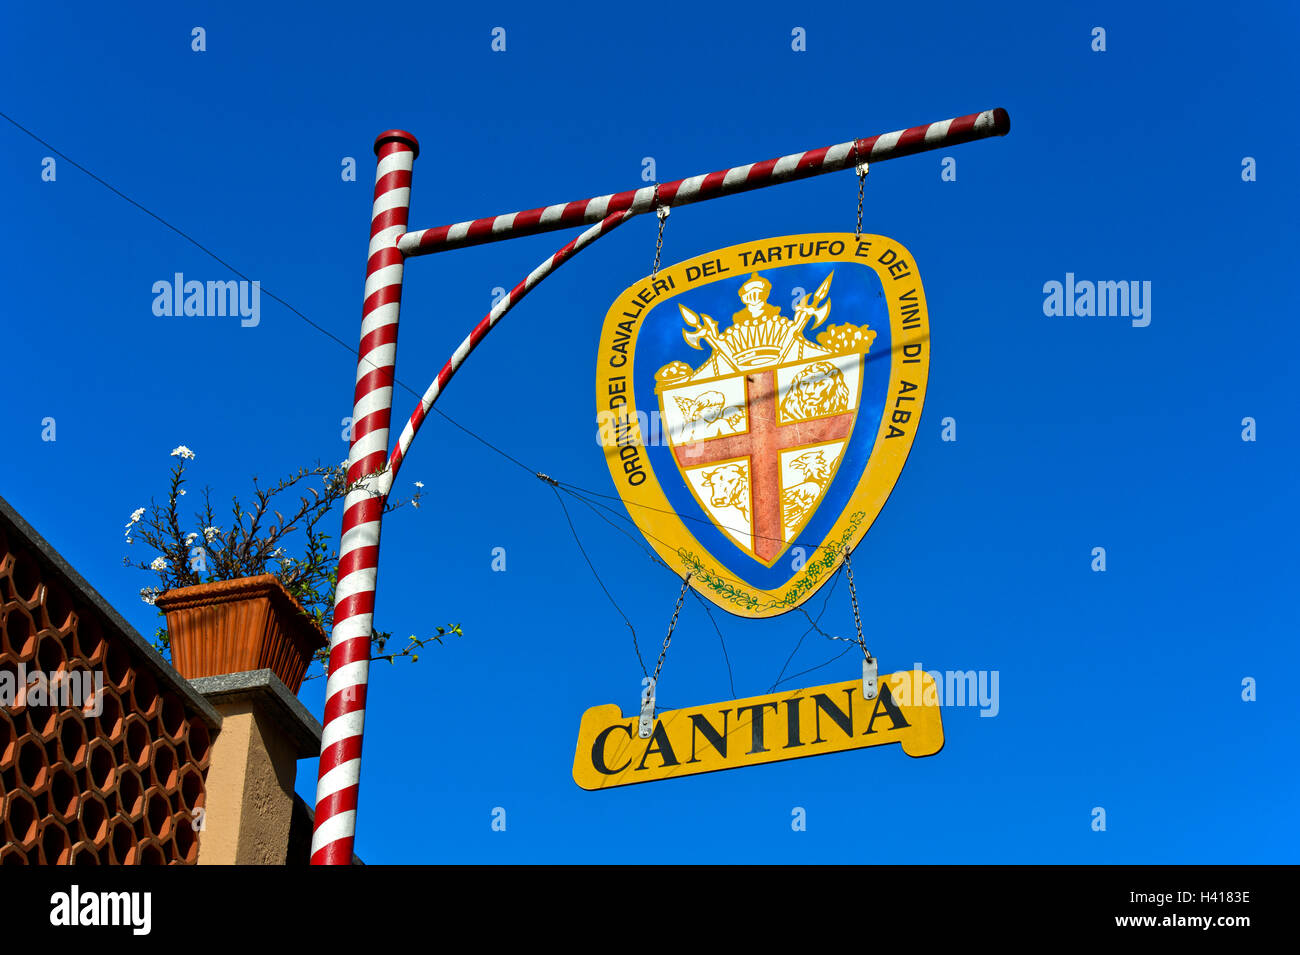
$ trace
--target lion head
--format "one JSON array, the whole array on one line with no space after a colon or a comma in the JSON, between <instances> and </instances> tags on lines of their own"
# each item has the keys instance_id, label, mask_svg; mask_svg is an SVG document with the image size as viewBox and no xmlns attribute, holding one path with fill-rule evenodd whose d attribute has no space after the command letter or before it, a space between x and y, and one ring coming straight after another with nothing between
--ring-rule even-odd
<instances>
[{"instance_id":1,"label":"lion head","mask_svg":"<svg viewBox=\"0 0 1300 955\"><path fill-rule=\"evenodd\" d=\"M814 363L800 370L793 378L781 407L783 415L787 418L806 418L843 412L848 409L850 402L850 392L840 369L833 362L823 360Z\"/></svg>"}]
</instances>

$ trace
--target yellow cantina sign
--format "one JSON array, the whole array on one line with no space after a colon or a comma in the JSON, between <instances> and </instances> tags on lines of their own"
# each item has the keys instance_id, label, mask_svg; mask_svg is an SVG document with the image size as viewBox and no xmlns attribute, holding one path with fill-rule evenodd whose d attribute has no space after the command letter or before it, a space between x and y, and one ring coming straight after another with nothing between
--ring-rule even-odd
<instances>
[{"instance_id":1,"label":"yellow cantina sign","mask_svg":"<svg viewBox=\"0 0 1300 955\"><path fill-rule=\"evenodd\" d=\"M607 704L589 708L582 717L573 768L574 779L582 789L595 790L900 742L904 753L915 758L934 754L943 747L944 738L934 679L920 670L894 673L881 679L876 699L866 700L861 679L852 681L659 713L649 739L638 737L638 717L625 717L617 705Z\"/></svg>"}]
</instances>

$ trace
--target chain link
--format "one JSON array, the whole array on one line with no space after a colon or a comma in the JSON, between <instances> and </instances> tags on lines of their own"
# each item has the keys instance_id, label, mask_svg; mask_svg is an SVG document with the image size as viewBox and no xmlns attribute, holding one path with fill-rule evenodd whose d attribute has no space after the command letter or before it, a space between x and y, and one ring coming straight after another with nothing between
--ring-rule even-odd
<instances>
[{"instance_id":1,"label":"chain link","mask_svg":"<svg viewBox=\"0 0 1300 955\"><path fill-rule=\"evenodd\" d=\"M857 206L856 226L855 237L860 238L862 231L863 208L864 202L864 189L867 173L868 175L868 163L862 163L857 167L859 171L859 184Z\"/></svg>"},{"instance_id":2,"label":"chain link","mask_svg":"<svg viewBox=\"0 0 1300 955\"><path fill-rule=\"evenodd\" d=\"M859 181L858 189L855 237L860 238L862 231L862 226L864 199L864 188L870 165L864 161L859 163L857 142L855 138L851 155Z\"/></svg>"},{"instance_id":3,"label":"chain link","mask_svg":"<svg viewBox=\"0 0 1300 955\"><path fill-rule=\"evenodd\" d=\"M683 580L682 588L676 603L661 652L657 660L651 684L652 688L657 686L658 681L663 663L680 613L692 574L688 572Z\"/></svg>"},{"instance_id":4,"label":"chain link","mask_svg":"<svg viewBox=\"0 0 1300 955\"><path fill-rule=\"evenodd\" d=\"M857 642L863 651L865 658L869 661L872 657L864 642L858 602L852 573L849 548L847 546L844 552L848 583L857 636Z\"/></svg>"},{"instance_id":5,"label":"chain link","mask_svg":"<svg viewBox=\"0 0 1300 955\"><path fill-rule=\"evenodd\" d=\"M652 280L657 274L660 264L662 246L666 221L671 211L670 207L658 205L659 184L656 183L653 196L652 203L655 207L658 220L658 233L656 243L655 253L651 276Z\"/></svg>"}]
</instances>

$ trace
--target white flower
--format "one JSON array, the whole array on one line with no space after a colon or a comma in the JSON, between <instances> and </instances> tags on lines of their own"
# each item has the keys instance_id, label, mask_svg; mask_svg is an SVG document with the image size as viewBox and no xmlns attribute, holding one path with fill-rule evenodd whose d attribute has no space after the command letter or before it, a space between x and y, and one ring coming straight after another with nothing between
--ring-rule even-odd
<instances>
[{"instance_id":1,"label":"white flower","mask_svg":"<svg viewBox=\"0 0 1300 955\"><path fill-rule=\"evenodd\" d=\"M220 532L220 528L216 527L204 527L203 532L205 542L210 543L213 541Z\"/></svg>"},{"instance_id":2,"label":"white flower","mask_svg":"<svg viewBox=\"0 0 1300 955\"><path fill-rule=\"evenodd\" d=\"M191 532L185 536L185 546L189 547L196 541L199 535L195 532Z\"/></svg>"},{"instance_id":3,"label":"white flower","mask_svg":"<svg viewBox=\"0 0 1300 955\"><path fill-rule=\"evenodd\" d=\"M423 488L424 486L423 482L419 481L414 482L416 488Z\"/></svg>"},{"instance_id":4,"label":"white flower","mask_svg":"<svg viewBox=\"0 0 1300 955\"><path fill-rule=\"evenodd\" d=\"M166 570L168 566L166 559L160 556L154 559L149 568L154 571L161 571Z\"/></svg>"},{"instance_id":5,"label":"white flower","mask_svg":"<svg viewBox=\"0 0 1300 955\"><path fill-rule=\"evenodd\" d=\"M146 509L143 506L133 511L131 515L131 523L133 524L139 521Z\"/></svg>"},{"instance_id":6,"label":"white flower","mask_svg":"<svg viewBox=\"0 0 1300 955\"><path fill-rule=\"evenodd\" d=\"M129 535L125 537L125 541L128 545L133 543L133 540Z\"/></svg>"},{"instance_id":7,"label":"white flower","mask_svg":"<svg viewBox=\"0 0 1300 955\"><path fill-rule=\"evenodd\" d=\"M171 456L178 456L184 459L195 459L195 454L188 447L181 445L171 451Z\"/></svg>"},{"instance_id":8,"label":"white flower","mask_svg":"<svg viewBox=\"0 0 1300 955\"><path fill-rule=\"evenodd\" d=\"M183 488L179 488L177 491L178 496L183 496L187 494L187 491Z\"/></svg>"},{"instance_id":9,"label":"white flower","mask_svg":"<svg viewBox=\"0 0 1300 955\"><path fill-rule=\"evenodd\" d=\"M143 602L150 605L154 605L157 597L163 592L156 588L142 588L140 592L140 596Z\"/></svg>"}]
</instances>

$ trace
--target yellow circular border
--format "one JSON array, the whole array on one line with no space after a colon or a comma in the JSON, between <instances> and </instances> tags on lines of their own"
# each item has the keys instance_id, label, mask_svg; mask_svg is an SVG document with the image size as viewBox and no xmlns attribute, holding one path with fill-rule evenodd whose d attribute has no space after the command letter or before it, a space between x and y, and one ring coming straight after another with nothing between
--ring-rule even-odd
<instances>
[{"instance_id":1,"label":"yellow circular border","mask_svg":"<svg viewBox=\"0 0 1300 955\"><path fill-rule=\"evenodd\" d=\"M647 276L624 291L609 308L601 333L597 363L596 397L604 452L614 483L633 520L659 556L681 575L692 573L691 586L717 606L741 617L766 618L795 609L828 580L843 559L843 547L855 548L882 509L901 472L917 432L926 393L930 349L928 312L921 278L909 250L895 240L874 234L820 233L759 240L704 254L659 270L654 280ZM787 265L850 262L871 266L879 277L887 299L894 356L880 427L861 480L825 540L815 547L816 553L779 588L764 591L745 582L702 546L669 503L644 452L640 455L645 481L635 487L628 483L618 443L609 441L611 402L630 417L629 443L644 450L644 438L636 421L635 382L635 345L641 328L658 305L679 299L680 294L716 282ZM811 242L828 248L809 256L753 264L754 252ZM717 271L688 278L691 269L701 272L711 264ZM831 254L828 246L843 242L843 252ZM624 365L611 365L615 355L625 355ZM905 421L894 421L896 412L909 412ZM612 392L620 377L624 388ZM620 325L635 322L630 332Z\"/></svg>"}]
</instances>

